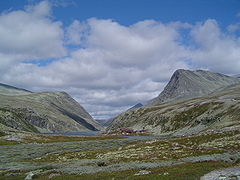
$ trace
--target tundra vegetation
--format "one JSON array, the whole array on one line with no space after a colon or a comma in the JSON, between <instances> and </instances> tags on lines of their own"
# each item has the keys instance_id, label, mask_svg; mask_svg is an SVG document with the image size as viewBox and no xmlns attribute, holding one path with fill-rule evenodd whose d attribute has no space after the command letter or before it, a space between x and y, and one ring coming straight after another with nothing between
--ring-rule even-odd
<instances>
[{"instance_id":1,"label":"tundra vegetation","mask_svg":"<svg viewBox=\"0 0 240 180\"><path fill-rule=\"evenodd\" d=\"M23 179L28 177L32 179L108 179L198 179L205 174L213 170L236 166L240 166L240 133L239 129L229 129L224 131L206 131L197 135L173 137L174 136L140 136L123 137L113 136L95 136L89 137L64 135L39 135L31 133L19 133L1 134L1 141L0 152L1 156L0 165L0 179Z\"/></svg>"}]
</instances>

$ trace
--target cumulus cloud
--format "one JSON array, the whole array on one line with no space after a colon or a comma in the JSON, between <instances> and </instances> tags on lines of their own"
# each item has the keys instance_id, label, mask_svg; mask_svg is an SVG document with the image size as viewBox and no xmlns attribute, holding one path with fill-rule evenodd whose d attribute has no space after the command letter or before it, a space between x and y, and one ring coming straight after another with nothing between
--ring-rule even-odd
<instances>
[{"instance_id":1,"label":"cumulus cloud","mask_svg":"<svg viewBox=\"0 0 240 180\"><path fill-rule=\"evenodd\" d=\"M190 69L202 68L229 74L239 73L240 65L240 51L239 38L233 33L223 32L216 21L210 19L200 23L192 24L177 22L163 23L152 20L141 21L129 26L122 25L110 19L100 19L92 18L82 22L75 20L67 27L63 27L61 22L52 20L52 11L50 2L44 1L34 6L28 6L25 10L13 11L1 14L0 19L0 36L5 38L0 43L0 71L2 75L0 79L3 82L36 91L49 90L63 90L69 93L95 117L100 118L109 117L115 115L137 103L146 101L158 95L164 87L174 71L179 68ZM39 66L35 64L25 63L29 60L42 60L54 57L58 59L44 66ZM183 42L183 30L189 37L188 43ZM63 45L75 45L74 50Z\"/></svg>"},{"instance_id":2,"label":"cumulus cloud","mask_svg":"<svg viewBox=\"0 0 240 180\"><path fill-rule=\"evenodd\" d=\"M192 52L192 59L196 67L200 67L208 69L213 71L220 72L228 74L235 74L239 73L240 65L240 44L239 37L234 36L230 34L223 33L220 29L216 20L212 20L210 19L193 27L191 34L197 46L196 50Z\"/></svg>"},{"instance_id":3,"label":"cumulus cloud","mask_svg":"<svg viewBox=\"0 0 240 180\"><path fill-rule=\"evenodd\" d=\"M235 23L237 24L230 24L227 28L227 30L231 33L233 33L239 30L240 28L240 23Z\"/></svg>"},{"instance_id":4,"label":"cumulus cloud","mask_svg":"<svg viewBox=\"0 0 240 180\"><path fill-rule=\"evenodd\" d=\"M9 55L9 59L13 56L20 60L36 59L40 59L56 57L63 56L67 53L63 45L63 31L61 26L61 22L53 22L50 17L51 13L51 6L47 1L43 1L35 6L27 6L25 10L13 11L0 14L0 35L1 39L0 44L0 54L5 56Z\"/></svg>"}]
</instances>

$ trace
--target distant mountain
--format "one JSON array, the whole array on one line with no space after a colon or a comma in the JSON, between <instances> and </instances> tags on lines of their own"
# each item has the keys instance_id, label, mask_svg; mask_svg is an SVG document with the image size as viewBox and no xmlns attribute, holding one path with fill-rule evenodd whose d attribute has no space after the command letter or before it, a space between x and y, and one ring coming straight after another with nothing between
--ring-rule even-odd
<instances>
[{"instance_id":1,"label":"distant mountain","mask_svg":"<svg viewBox=\"0 0 240 180\"><path fill-rule=\"evenodd\" d=\"M104 119L98 120L96 118L96 120L101 126L106 127L113 121L113 118L108 118L110 119L106 119L102 120Z\"/></svg>"},{"instance_id":2,"label":"distant mountain","mask_svg":"<svg viewBox=\"0 0 240 180\"><path fill-rule=\"evenodd\" d=\"M111 124L115 117L111 118L102 120L96 120L99 124L105 127L109 126ZM129 110L139 108L143 106L143 104L139 103L137 103L137 104L128 109Z\"/></svg>"},{"instance_id":3,"label":"distant mountain","mask_svg":"<svg viewBox=\"0 0 240 180\"><path fill-rule=\"evenodd\" d=\"M0 94L7 95L24 95L32 93L32 92L25 89L23 89L12 86L0 83Z\"/></svg>"},{"instance_id":4,"label":"distant mountain","mask_svg":"<svg viewBox=\"0 0 240 180\"><path fill-rule=\"evenodd\" d=\"M0 89L4 89L3 94L0 93L0 124L12 128L20 130L38 132L67 132L90 131L94 131L99 130L102 128L90 115L83 107L66 93L64 92L50 92L32 93L26 90L4 85L0 87ZM10 95L5 95L10 92Z\"/></svg>"},{"instance_id":5,"label":"distant mountain","mask_svg":"<svg viewBox=\"0 0 240 180\"><path fill-rule=\"evenodd\" d=\"M175 71L166 87L164 89L159 95L159 96L147 102L147 105L156 105L165 102L180 100L186 99L189 98L198 97L209 94L215 91L220 88L226 87L240 82L240 79L217 73L201 70L192 71L188 70L178 69L180 70Z\"/></svg>"},{"instance_id":6,"label":"distant mountain","mask_svg":"<svg viewBox=\"0 0 240 180\"><path fill-rule=\"evenodd\" d=\"M121 128L137 130L145 129L155 134L189 135L194 134L207 130L230 128L234 129L240 127L239 115L240 109L240 83L239 79L207 71L199 71L177 70L174 74L162 93L147 106L145 106L135 109L131 109L115 117L110 125L106 129L107 132L113 132Z\"/></svg>"}]
</instances>

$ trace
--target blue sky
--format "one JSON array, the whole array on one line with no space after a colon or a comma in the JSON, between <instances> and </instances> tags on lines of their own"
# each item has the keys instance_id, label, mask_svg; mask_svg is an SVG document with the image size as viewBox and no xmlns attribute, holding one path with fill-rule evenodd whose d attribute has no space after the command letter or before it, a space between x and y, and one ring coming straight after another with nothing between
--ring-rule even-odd
<instances>
[{"instance_id":1,"label":"blue sky","mask_svg":"<svg viewBox=\"0 0 240 180\"><path fill-rule=\"evenodd\" d=\"M0 82L35 91L65 91L71 95L90 112L93 117L102 119L111 117L140 102L145 102L157 96L162 90L175 70L180 69L202 69L231 75L240 73L240 0L127 0L72 0L68 1L60 0L7 0L0 2L0 75Z\"/></svg>"},{"instance_id":2,"label":"blue sky","mask_svg":"<svg viewBox=\"0 0 240 180\"><path fill-rule=\"evenodd\" d=\"M178 21L193 23L209 19L215 19L220 22L220 25L225 26L234 23L239 20L236 13L239 13L240 7L240 0L168 0L100 0L73 0L67 1L62 0L58 1L54 0L52 1L56 6L53 10L54 17L59 20L60 19L66 25L70 24L74 19L85 20L94 17L101 19L112 19L124 25L130 25L136 22L148 19L152 19L163 22ZM38 0L9 0L0 2L0 10L5 11L9 9L15 10L22 9L25 5L34 4L41 1Z\"/></svg>"}]
</instances>

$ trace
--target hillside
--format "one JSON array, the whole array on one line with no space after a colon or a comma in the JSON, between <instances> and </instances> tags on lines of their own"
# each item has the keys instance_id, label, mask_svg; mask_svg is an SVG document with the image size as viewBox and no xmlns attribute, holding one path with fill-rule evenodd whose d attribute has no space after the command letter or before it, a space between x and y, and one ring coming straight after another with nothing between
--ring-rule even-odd
<instances>
[{"instance_id":1,"label":"hillside","mask_svg":"<svg viewBox=\"0 0 240 180\"><path fill-rule=\"evenodd\" d=\"M185 86L191 88L187 91L183 91L183 93L178 96L173 96L181 90L177 89L173 89L168 93L167 91L170 87L180 87L184 88L183 85L179 86L179 81L176 80L183 77L179 77L179 71L175 72L168 85L160 95L167 94L169 98L163 100L172 100L177 97L178 101L172 101L166 102L153 106L147 106L135 109L128 110L127 112L123 113L116 117L107 129L108 132L113 132L120 128L124 128L138 130L146 129L155 134L162 134L185 135L196 134L207 129L240 128L240 121L239 117L240 107L240 83L227 86L225 84L237 82L233 79L220 74L215 77L215 87L218 87L216 91L209 94L213 88L209 91L201 91L207 94L200 97L184 99L180 101L180 97L185 97L185 92L189 98L194 93L193 89L198 90L199 86L195 88L192 84L188 85L188 81L185 81ZM194 82L196 84L206 84L214 81L213 77L205 82ZM192 77L185 77L187 73L193 74L188 71L183 71L185 79L192 79ZM222 81L218 82L220 77L222 77ZM220 84L224 84L222 88L220 88ZM209 88L214 87L209 84ZM199 73L203 74L204 70ZM194 83L190 80L189 83L190 83ZM195 79L200 77L194 77Z\"/></svg>"},{"instance_id":2,"label":"hillside","mask_svg":"<svg viewBox=\"0 0 240 180\"><path fill-rule=\"evenodd\" d=\"M8 87L5 86L5 92L9 92L11 91L11 95L0 94L0 123L8 127L20 130L36 132L68 132L89 131L93 131L101 129L101 126L96 122L93 119L85 109L65 92L52 92L30 93L29 92L24 95L19 95L23 90L16 89L16 94L18 95L13 95L12 88L8 91Z\"/></svg>"},{"instance_id":3,"label":"hillside","mask_svg":"<svg viewBox=\"0 0 240 180\"><path fill-rule=\"evenodd\" d=\"M239 79L235 77L227 76L219 73L215 73L207 71L199 70L193 71L180 69L176 71L175 71L166 87L164 89L159 95L159 96L151 100L147 103L148 106L155 105L165 102L175 101L180 100L191 98L198 97L212 93L218 89L220 88L227 87L227 86L235 84L240 83L240 79Z\"/></svg>"},{"instance_id":4,"label":"hillside","mask_svg":"<svg viewBox=\"0 0 240 180\"><path fill-rule=\"evenodd\" d=\"M23 89L8 85L0 83L0 94L5 95L24 95L32 93L33 92Z\"/></svg>"}]
</instances>

